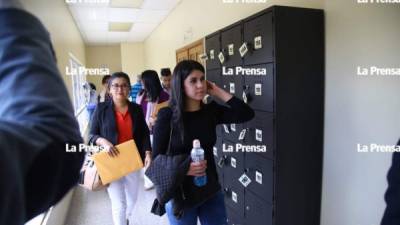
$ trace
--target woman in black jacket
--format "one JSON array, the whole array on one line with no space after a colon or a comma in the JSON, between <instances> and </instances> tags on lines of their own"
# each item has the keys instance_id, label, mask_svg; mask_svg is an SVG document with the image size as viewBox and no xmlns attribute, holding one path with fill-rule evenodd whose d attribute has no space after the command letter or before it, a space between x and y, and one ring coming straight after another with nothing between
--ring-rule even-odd
<instances>
[{"instance_id":1,"label":"woman in black jacket","mask_svg":"<svg viewBox=\"0 0 400 225\"><path fill-rule=\"evenodd\" d=\"M221 225L226 224L226 215L223 195L218 180L216 168L212 152L212 148L216 141L216 128L217 124L243 123L254 117L254 111L245 103L214 84L205 80L204 69L200 63L192 60L186 60L180 62L174 69L169 107L160 110L154 130L153 153L154 159L159 153L164 154L170 144L172 154L190 154L192 147L192 140L199 139L202 147L205 152L205 160L199 163L191 163L185 177L183 184L183 193L185 197L184 204L184 212L182 218L178 219L174 214L174 199L166 204L166 211L171 225L196 225L199 217L201 224L214 225ZM208 104L201 103L207 93L217 98L226 103L229 107L222 106L213 101ZM207 175L207 182L205 186L199 187L193 184L193 177ZM171 142L169 143L170 132L172 128Z\"/></svg>"},{"instance_id":2,"label":"woman in black jacket","mask_svg":"<svg viewBox=\"0 0 400 225\"><path fill-rule=\"evenodd\" d=\"M109 82L109 92L111 96L111 100L99 104L96 109L93 116L90 130L89 143L104 147L108 151L110 156L115 156L119 154L118 150L113 146L129 140L134 139L141 156L145 163L145 167L151 163L151 152L149 132L140 106L128 100L130 88L130 83L129 76L122 72L117 72L112 75ZM136 201L139 187L140 171L136 171L129 174L118 180L111 183L107 189L112 205L113 220L115 225L123 225L127 224L127 219L129 219Z\"/></svg>"}]
</instances>

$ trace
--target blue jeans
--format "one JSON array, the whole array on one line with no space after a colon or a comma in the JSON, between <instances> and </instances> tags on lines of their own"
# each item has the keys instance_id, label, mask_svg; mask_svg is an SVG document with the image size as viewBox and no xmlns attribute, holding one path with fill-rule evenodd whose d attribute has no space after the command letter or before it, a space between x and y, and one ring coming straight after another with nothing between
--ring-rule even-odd
<instances>
[{"instance_id":1,"label":"blue jeans","mask_svg":"<svg viewBox=\"0 0 400 225\"><path fill-rule=\"evenodd\" d=\"M166 210L170 225L197 225L197 218L199 218L201 225L227 225L226 218L226 213L225 209L224 196L221 190L208 200L202 204L192 207L194 208L185 209L182 218L178 219L173 215L172 201L169 201L166 205Z\"/></svg>"}]
</instances>

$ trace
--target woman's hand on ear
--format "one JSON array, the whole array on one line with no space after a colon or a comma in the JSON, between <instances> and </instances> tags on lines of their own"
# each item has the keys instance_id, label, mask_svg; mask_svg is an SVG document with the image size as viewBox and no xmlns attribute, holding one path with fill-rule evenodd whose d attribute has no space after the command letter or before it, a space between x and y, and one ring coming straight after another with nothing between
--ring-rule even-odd
<instances>
[{"instance_id":1,"label":"woman's hand on ear","mask_svg":"<svg viewBox=\"0 0 400 225\"><path fill-rule=\"evenodd\" d=\"M213 97L217 97L218 98L224 102L226 102L232 98L232 95L221 88L214 83L209 81L206 81L207 87L207 93Z\"/></svg>"}]
</instances>

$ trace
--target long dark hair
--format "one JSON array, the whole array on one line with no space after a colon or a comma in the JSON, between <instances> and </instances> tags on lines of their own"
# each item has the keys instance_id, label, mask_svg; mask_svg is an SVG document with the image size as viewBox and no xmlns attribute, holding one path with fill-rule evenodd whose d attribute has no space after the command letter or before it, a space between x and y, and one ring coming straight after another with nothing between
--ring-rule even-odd
<instances>
[{"instance_id":1,"label":"long dark hair","mask_svg":"<svg viewBox=\"0 0 400 225\"><path fill-rule=\"evenodd\" d=\"M183 122L183 115L185 107L186 97L184 90L184 82L187 77L195 70L201 71L201 72L205 73L204 67L198 62L193 60L184 60L179 62L174 69L172 79L171 90L170 101L169 105L173 113L172 118L172 126L176 125L179 130L181 130L181 138L183 142L184 127Z\"/></svg>"},{"instance_id":2,"label":"long dark hair","mask_svg":"<svg viewBox=\"0 0 400 225\"><path fill-rule=\"evenodd\" d=\"M157 72L153 70L146 70L141 74L141 78L143 82L144 86L142 91L140 93L141 95L144 91L147 97L150 99L150 102L155 102L160 95L162 88Z\"/></svg>"}]
</instances>

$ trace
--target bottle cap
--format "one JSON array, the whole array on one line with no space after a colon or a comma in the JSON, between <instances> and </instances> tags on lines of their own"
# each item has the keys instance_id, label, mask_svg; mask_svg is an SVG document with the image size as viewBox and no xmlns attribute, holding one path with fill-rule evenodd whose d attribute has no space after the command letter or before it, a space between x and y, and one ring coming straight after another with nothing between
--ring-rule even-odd
<instances>
[{"instance_id":1,"label":"bottle cap","mask_svg":"<svg viewBox=\"0 0 400 225\"><path fill-rule=\"evenodd\" d=\"M198 139L194 139L193 142L193 147L196 148L200 148L200 141Z\"/></svg>"}]
</instances>

